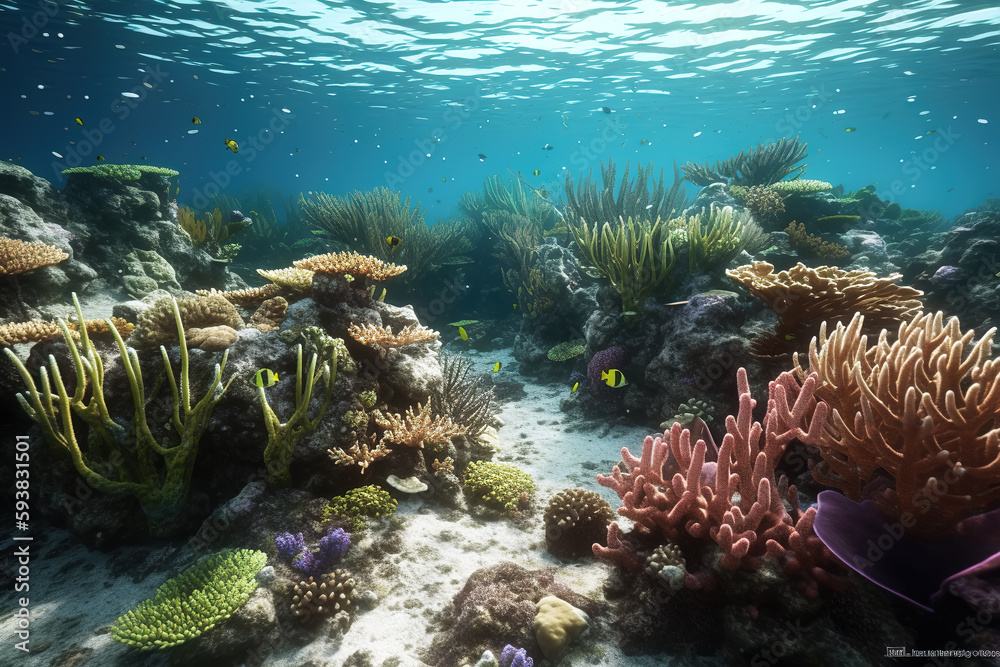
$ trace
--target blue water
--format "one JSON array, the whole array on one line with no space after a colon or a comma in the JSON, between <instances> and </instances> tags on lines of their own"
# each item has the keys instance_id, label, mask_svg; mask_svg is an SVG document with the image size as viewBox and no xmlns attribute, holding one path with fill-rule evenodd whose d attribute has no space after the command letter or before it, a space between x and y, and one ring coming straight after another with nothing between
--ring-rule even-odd
<instances>
[{"instance_id":1,"label":"blue water","mask_svg":"<svg viewBox=\"0 0 1000 667\"><path fill-rule=\"evenodd\" d=\"M234 197L257 187L284 196L317 190L338 194L386 185L424 203L429 218L455 216L455 201L490 175L520 172L532 186L560 193L567 173L576 179L609 158L660 164L695 162L713 161L780 137L798 136L809 145L805 177L827 180L851 190L876 182L881 198L951 216L997 195L1000 9L992 2L864 2L860 1L671 3L576 0L497 2L358 1L76 2L1 0L0 5L0 109L4 129L0 158L13 160L61 187L63 167L94 164L98 153L110 163L142 163L171 167L181 172L180 203L204 209L215 190ZM240 143L238 155L225 148L225 138Z\"/></svg>"}]
</instances>

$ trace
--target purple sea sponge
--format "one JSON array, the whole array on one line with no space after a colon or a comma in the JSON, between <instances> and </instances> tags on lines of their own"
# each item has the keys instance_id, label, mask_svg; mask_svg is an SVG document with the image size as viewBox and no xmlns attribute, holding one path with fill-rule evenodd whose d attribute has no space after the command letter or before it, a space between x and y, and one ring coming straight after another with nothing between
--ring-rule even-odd
<instances>
[{"instance_id":1,"label":"purple sea sponge","mask_svg":"<svg viewBox=\"0 0 1000 667\"><path fill-rule=\"evenodd\" d=\"M588 365L587 377L589 390L592 396L606 399L611 397L616 389L608 386L605 380L602 380L602 373L614 369L622 370L627 362L627 353L624 347L615 346L598 352L592 357Z\"/></svg>"},{"instance_id":2,"label":"purple sea sponge","mask_svg":"<svg viewBox=\"0 0 1000 667\"><path fill-rule=\"evenodd\" d=\"M525 649L516 649L514 646L507 644L502 651L499 662L500 667L533 667L533 662L532 658L528 657Z\"/></svg>"},{"instance_id":3,"label":"purple sea sponge","mask_svg":"<svg viewBox=\"0 0 1000 667\"><path fill-rule=\"evenodd\" d=\"M294 559L306 549L305 541L301 532L295 535L287 532L281 535L275 536L275 543L280 553L287 558Z\"/></svg>"}]
</instances>

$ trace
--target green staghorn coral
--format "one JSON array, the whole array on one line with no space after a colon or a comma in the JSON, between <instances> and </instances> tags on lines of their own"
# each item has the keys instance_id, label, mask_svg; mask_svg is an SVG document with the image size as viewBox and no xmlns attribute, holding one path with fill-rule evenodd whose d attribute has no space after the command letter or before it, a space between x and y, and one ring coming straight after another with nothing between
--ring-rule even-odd
<instances>
[{"instance_id":1,"label":"green staghorn coral","mask_svg":"<svg viewBox=\"0 0 1000 667\"><path fill-rule=\"evenodd\" d=\"M115 640L143 650L164 649L181 644L206 632L227 619L248 600L257 587L256 575L266 565L267 557L264 552L246 549L232 550L227 549L201 558L194 566L165 582L151 599L145 601L116 620L111 627L111 636Z\"/></svg>"},{"instance_id":2,"label":"green staghorn coral","mask_svg":"<svg viewBox=\"0 0 1000 667\"><path fill-rule=\"evenodd\" d=\"M782 181L774 183L769 186L771 190L783 194L802 194L816 192L829 191L833 189L832 183L817 180L807 179L795 179L788 181Z\"/></svg>"},{"instance_id":3,"label":"green staghorn coral","mask_svg":"<svg viewBox=\"0 0 1000 667\"><path fill-rule=\"evenodd\" d=\"M584 340L575 340L561 343L551 348L547 354L548 359L554 361L564 361L578 356L584 353L586 346Z\"/></svg>"}]
</instances>

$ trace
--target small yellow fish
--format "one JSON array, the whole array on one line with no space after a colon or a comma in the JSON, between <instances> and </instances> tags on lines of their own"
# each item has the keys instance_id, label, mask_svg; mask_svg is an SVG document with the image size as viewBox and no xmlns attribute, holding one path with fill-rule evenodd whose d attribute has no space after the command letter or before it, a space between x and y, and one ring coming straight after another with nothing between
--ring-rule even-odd
<instances>
[{"instance_id":1,"label":"small yellow fish","mask_svg":"<svg viewBox=\"0 0 1000 667\"><path fill-rule=\"evenodd\" d=\"M458 330L460 336L463 341L468 341L469 337L464 327L460 326L459 325Z\"/></svg>"},{"instance_id":2,"label":"small yellow fish","mask_svg":"<svg viewBox=\"0 0 1000 667\"><path fill-rule=\"evenodd\" d=\"M852 132L856 131L857 128L853 127L847 127L849 128L845 128L845 132Z\"/></svg>"},{"instance_id":3,"label":"small yellow fish","mask_svg":"<svg viewBox=\"0 0 1000 667\"><path fill-rule=\"evenodd\" d=\"M576 392L577 391L579 386L579 382L576 382L571 389L571 394Z\"/></svg>"},{"instance_id":4,"label":"small yellow fish","mask_svg":"<svg viewBox=\"0 0 1000 667\"><path fill-rule=\"evenodd\" d=\"M442 182L447 182L447 177L442 177Z\"/></svg>"},{"instance_id":5,"label":"small yellow fish","mask_svg":"<svg viewBox=\"0 0 1000 667\"><path fill-rule=\"evenodd\" d=\"M270 387L277 383L279 379L278 375L269 369L260 369L255 375L255 385L262 388Z\"/></svg>"},{"instance_id":6,"label":"small yellow fish","mask_svg":"<svg viewBox=\"0 0 1000 667\"><path fill-rule=\"evenodd\" d=\"M539 176L541 172L537 169L532 172L532 174L535 176Z\"/></svg>"},{"instance_id":7,"label":"small yellow fish","mask_svg":"<svg viewBox=\"0 0 1000 667\"><path fill-rule=\"evenodd\" d=\"M496 362L493 368L493 372L497 372L501 369L502 365L502 363L498 361L499 362Z\"/></svg>"},{"instance_id":8,"label":"small yellow fish","mask_svg":"<svg viewBox=\"0 0 1000 667\"><path fill-rule=\"evenodd\" d=\"M616 369L610 369L607 371L602 371L601 380L605 382L609 387L616 388L622 387L628 384L620 370Z\"/></svg>"},{"instance_id":9,"label":"small yellow fish","mask_svg":"<svg viewBox=\"0 0 1000 667\"><path fill-rule=\"evenodd\" d=\"M517 303L513 303L512 305L515 310L519 307Z\"/></svg>"},{"instance_id":10,"label":"small yellow fish","mask_svg":"<svg viewBox=\"0 0 1000 667\"><path fill-rule=\"evenodd\" d=\"M791 341L795 339L795 336L791 334L786 334L784 337L786 341Z\"/></svg>"},{"instance_id":11,"label":"small yellow fish","mask_svg":"<svg viewBox=\"0 0 1000 667\"><path fill-rule=\"evenodd\" d=\"M387 288L383 288L378 300L380 302L384 302L387 292Z\"/></svg>"},{"instance_id":12,"label":"small yellow fish","mask_svg":"<svg viewBox=\"0 0 1000 667\"><path fill-rule=\"evenodd\" d=\"M175 196L176 198L177 193L178 195L180 190L179 185L175 187Z\"/></svg>"},{"instance_id":13,"label":"small yellow fish","mask_svg":"<svg viewBox=\"0 0 1000 667\"><path fill-rule=\"evenodd\" d=\"M398 237L390 235L386 239L387 244L389 245L390 249L394 250L401 242L401 239Z\"/></svg>"},{"instance_id":14,"label":"small yellow fish","mask_svg":"<svg viewBox=\"0 0 1000 667\"><path fill-rule=\"evenodd\" d=\"M83 126L84 124L83 122L79 117L75 118L75 122L79 125Z\"/></svg>"},{"instance_id":15,"label":"small yellow fish","mask_svg":"<svg viewBox=\"0 0 1000 667\"><path fill-rule=\"evenodd\" d=\"M930 130L926 132L925 135L929 135L934 133L937 131L935 130Z\"/></svg>"},{"instance_id":16,"label":"small yellow fish","mask_svg":"<svg viewBox=\"0 0 1000 667\"><path fill-rule=\"evenodd\" d=\"M225 144L228 149L237 154L239 150L239 145L235 140L229 139L225 139Z\"/></svg>"},{"instance_id":17,"label":"small yellow fish","mask_svg":"<svg viewBox=\"0 0 1000 667\"><path fill-rule=\"evenodd\" d=\"M202 124L202 121L197 117L193 117L191 122L194 124Z\"/></svg>"},{"instance_id":18,"label":"small yellow fish","mask_svg":"<svg viewBox=\"0 0 1000 667\"><path fill-rule=\"evenodd\" d=\"M105 161L105 160L104 156L99 154L99 155L96 156L96 161L101 162Z\"/></svg>"}]
</instances>

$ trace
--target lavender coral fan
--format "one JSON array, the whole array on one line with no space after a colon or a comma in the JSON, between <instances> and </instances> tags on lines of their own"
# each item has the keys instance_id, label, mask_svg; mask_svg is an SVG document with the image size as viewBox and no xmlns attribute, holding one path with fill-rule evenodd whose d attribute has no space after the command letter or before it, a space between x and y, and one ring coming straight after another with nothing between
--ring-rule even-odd
<instances>
[{"instance_id":1,"label":"lavender coral fan","mask_svg":"<svg viewBox=\"0 0 1000 667\"><path fill-rule=\"evenodd\" d=\"M344 556L350 546L350 535L341 528L336 528L320 539L316 552L307 546L301 532L296 534L286 533L275 537L275 542L280 553L287 559L291 560L292 567L304 573L315 576L329 571L330 567Z\"/></svg>"}]
</instances>

